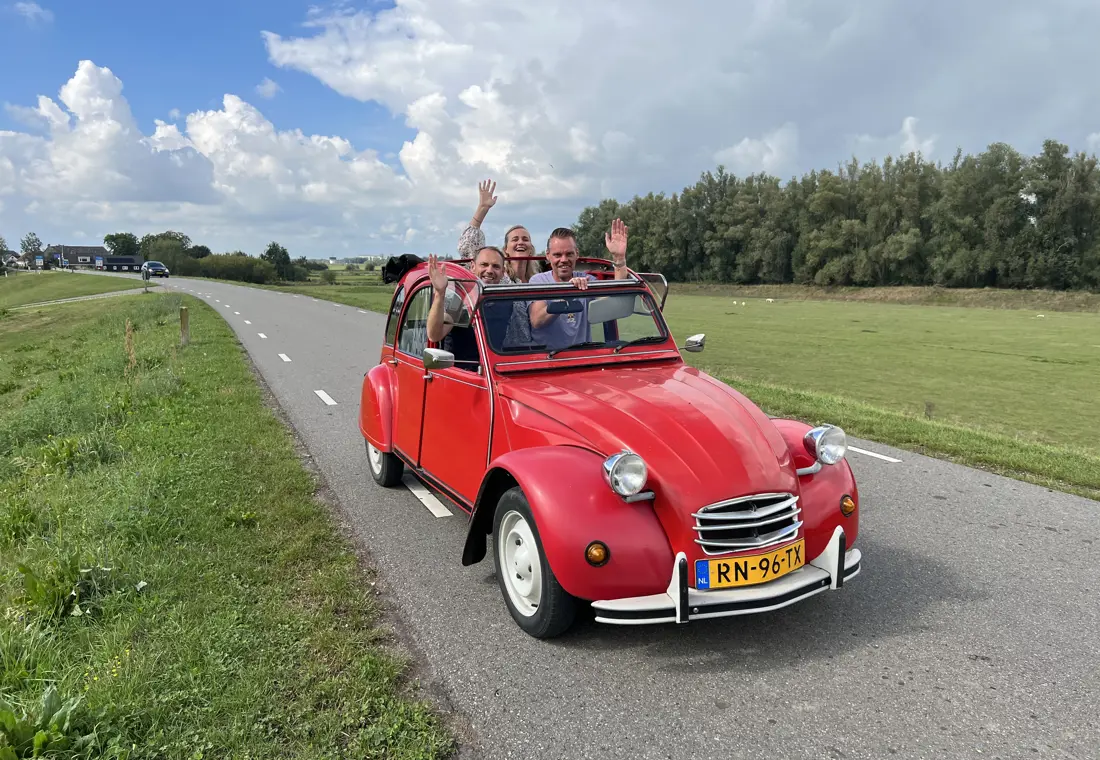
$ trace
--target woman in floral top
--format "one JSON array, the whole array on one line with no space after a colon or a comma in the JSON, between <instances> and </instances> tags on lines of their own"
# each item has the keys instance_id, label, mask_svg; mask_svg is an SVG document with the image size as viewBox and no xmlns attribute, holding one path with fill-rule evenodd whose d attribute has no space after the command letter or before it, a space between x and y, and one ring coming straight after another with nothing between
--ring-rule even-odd
<instances>
[{"instance_id":1,"label":"woman in floral top","mask_svg":"<svg viewBox=\"0 0 1100 760\"><path fill-rule=\"evenodd\" d=\"M535 256L529 233L523 225L515 225L506 232L504 250L506 261L506 272L501 282L526 282L539 270L536 261L511 261L511 256ZM458 249L461 258L475 259L479 251L486 246L486 238L481 226L485 217L498 198L492 194L495 190L495 182L487 180L479 184L479 203L469 224L459 238Z\"/></svg>"}]
</instances>

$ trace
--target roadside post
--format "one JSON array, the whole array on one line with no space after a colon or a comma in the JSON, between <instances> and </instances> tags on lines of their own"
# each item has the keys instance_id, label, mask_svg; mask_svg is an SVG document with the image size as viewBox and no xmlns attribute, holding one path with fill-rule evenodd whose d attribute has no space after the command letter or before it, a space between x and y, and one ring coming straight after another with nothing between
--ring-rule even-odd
<instances>
[{"instance_id":1,"label":"roadside post","mask_svg":"<svg viewBox=\"0 0 1100 760\"><path fill-rule=\"evenodd\" d=\"M188 308L185 306L180 306L180 345L185 346L189 344L190 333L189 332L189 317Z\"/></svg>"}]
</instances>

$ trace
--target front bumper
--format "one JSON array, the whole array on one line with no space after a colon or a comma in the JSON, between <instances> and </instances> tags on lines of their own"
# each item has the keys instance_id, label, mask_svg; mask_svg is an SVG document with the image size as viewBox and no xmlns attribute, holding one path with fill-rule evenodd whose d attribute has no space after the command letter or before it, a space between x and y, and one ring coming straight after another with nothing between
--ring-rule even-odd
<instances>
[{"instance_id":1,"label":"front bumper","mask_svg":"<svg viewBox=\"0 0 1100 760\"><path fill-rule=\"evenodd\" d=\"M828 589L840 589L845 581L857 575L861 569L861 552L857 549L847 549L844 531L838 525L824 552L797 570L773 581L753 586L713 591L699 591L688 586L688 561L683 551L676 556L669 586L665 593L592 602L597 622L624 625L667 623L685 623L691 620L759 613L778 609L795 603Z\"/></svg>"}]
</instances>

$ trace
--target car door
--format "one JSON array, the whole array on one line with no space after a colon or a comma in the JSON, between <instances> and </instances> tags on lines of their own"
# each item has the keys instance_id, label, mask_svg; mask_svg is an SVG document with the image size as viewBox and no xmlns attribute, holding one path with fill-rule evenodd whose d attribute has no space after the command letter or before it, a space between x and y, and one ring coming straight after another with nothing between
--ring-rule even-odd
<instances>
[{"instance_id":1,"label":"car door","mask_svg":"<svg viewBox=\"0 0 1100 760\"><path fill-rule=\"evenodd\" d=\"M456 365L447 369L430 371L425 382L421 466L434 479L469 507L475 501L487 464L491 421L493 414L490 386L484 370ZM478 352L484 357L484 344L480 343Z\"/></svg>"},{"instance_id":2,"label":"car door","mask_svg":"<svg viewBox=\"0 0 1100 760\"><path fill-rule=\"evenodd\" d=\"M421 425L423 416L425 375L423 361L423 353L427 343L426 323L431 300L431 287L427 284L412 292L397 334L394 354L396 382L396 397L394 401L394 447L414 466L420 466Z\"/></svg>"}]
</instances>

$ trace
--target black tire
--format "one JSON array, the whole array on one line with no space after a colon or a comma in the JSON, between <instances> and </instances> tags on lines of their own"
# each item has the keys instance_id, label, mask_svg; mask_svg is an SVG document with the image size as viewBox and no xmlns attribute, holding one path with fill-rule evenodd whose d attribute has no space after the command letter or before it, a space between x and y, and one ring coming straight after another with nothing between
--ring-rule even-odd
<instances>
[{"instance_id":1,"label":"black tire","mask_svg":"<svg viewBox=\"0 0 1100 760\"><path fill-rule=\"evenodd\" d=\"M562 588L553 573L544 552L537 526L526 498L519 486L510 489L503 494L496 507L492 537L494 558L499 586L510 613L519 627L532 637L546 639L559 636L568 630L576 616L577 600ZM528 532L533 537L539 569L539 592L537 604L521 609L512 596L513 591L522 596L517 587L524 586L523 577L533 571L533 563L524 567L508 567L509 562L502 554L502 529L511 534ZM516 537L516 546L523 546L522 535ZM511 579L514 574L519 583L513 585ZM510 564L515 565L517 558L513 556ZM522 523L516 522L518 516Z\"/></svg>"},{"instance_id":2,"label":"black tire","mask_svg":"<svg viewBox=\"0 0 1100 760\"><path fill-rule=\"evenodd\" d=\"M395 454L382 452L374 448L369 442L365 441L368 460L368 466L375 481L384 487L390 488L395 486L401 481L404 470L404 464Z\"/></svg>"}]
</instances>

